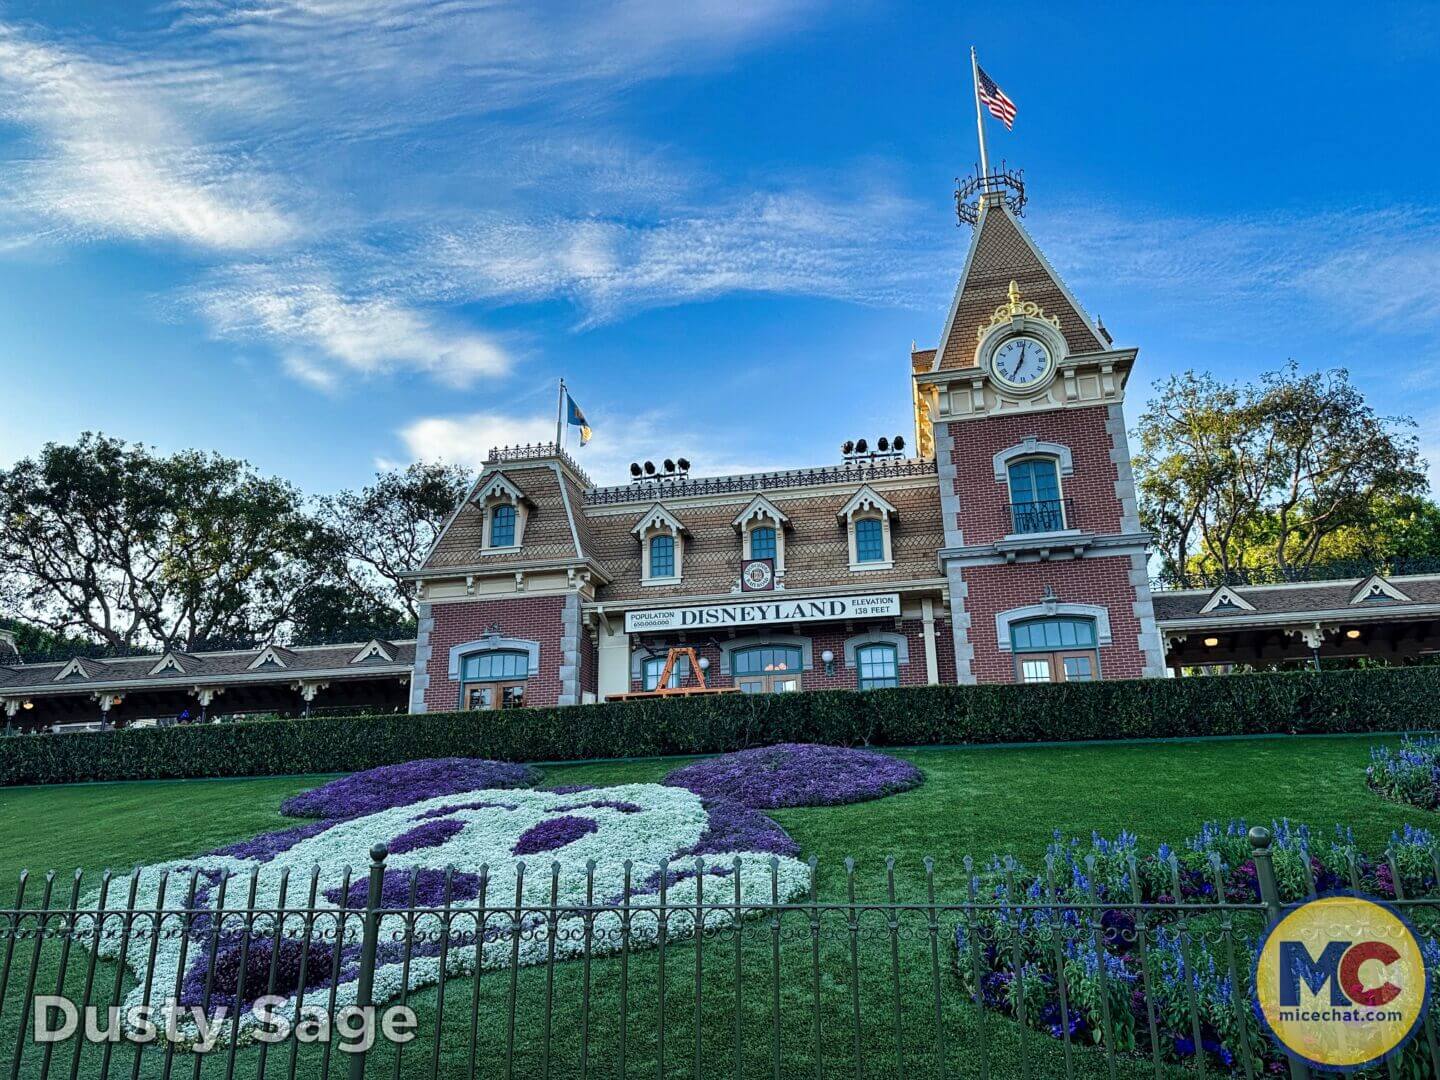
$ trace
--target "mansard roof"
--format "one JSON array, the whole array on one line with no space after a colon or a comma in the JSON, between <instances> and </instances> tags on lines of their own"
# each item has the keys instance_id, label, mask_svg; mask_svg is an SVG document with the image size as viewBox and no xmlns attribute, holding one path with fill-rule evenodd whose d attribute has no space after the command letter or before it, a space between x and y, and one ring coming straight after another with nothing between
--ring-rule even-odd
<instances>
[{"instance_id":1,"label":"mansard roof","mask_svg":"<svg viewBox=\"0 0 1440 1080\"><path fill-rule=\"evenodd\" d=\"M791 524L787 515L765 496L757 494L734 519L732 524L737 530L742 528L752 519L766 518L787 529Z\"/></svg>"},{"instance_id":2,"label":"mansard roof","mask_svg":"<svg viewBox=\"0 0 1440 1080\"><path fill-rule=\"evenodd\" d=\"M973 366L979 328L988 324L994 311L1007 301L1009 283L1015 280L1024 299L1038 304L1046 314L1059 317L1061 331L1072 354L1102 352L1110 347L1088 315L1001 197L985 199L931 370L948 370Z\"/></svg>"},{"instance_id":3,"label":"mansard roof","mask_svg":"<svg viewBox=\"0 0 1440 1080\"><path fill-rule=\"evenodd\" d=\"M584 558L577 505L580 486L557 459L488 464L440 534L422 564L421 571L467 568L515 567L540 562L578 561ZM475 502L501 473L506 487L522 493L530 506L521 546L517 550L496 554L483 552L484 512Z\"/></svg>"}]
</instances>

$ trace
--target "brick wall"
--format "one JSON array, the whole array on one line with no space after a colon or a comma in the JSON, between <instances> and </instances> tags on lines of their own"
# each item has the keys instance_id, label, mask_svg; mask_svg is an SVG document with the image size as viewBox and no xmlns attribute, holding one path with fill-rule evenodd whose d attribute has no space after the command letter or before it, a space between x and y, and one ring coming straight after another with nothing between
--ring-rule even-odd
<instances>
[{"instance_id":1,"label":"brick wall","mask_svg":"<svg viewBox=\"0 0 1440 1080\"><path fill-rule=\"evenodd\" d=\"M1062 496L1073 500L1073 516L1069 526L1091 533L1110 534L1121 532L1122 507L1116 495L1117 468L1111 458L1113 439L1107 427L1108 411L1105 405L1020 416L1000 416L949 425L954 444L950 454L955 466L955 489L959 499L958 522L966 545L993 543L1011 532L1008 483L994 481L993 455L1021 443L1028 437L1069 447L1073 460L1073 474L1061 477Z\"/></svg>"},{"instance_id":2,"label":"brick wall","mask_svg":"<svg viewBox=\"0 0 1440 1080\"><path fill-rule=\"evenodd\" d=\"M532 706L554 706L561 692L558 671L561 659L562 615L566 598L562 595L550 595L433 604L434 624L430 640L432 650L428 665L429 685L425 692L427 711L448 711L458 708L460 688L448 675L449 652L453 646L476 640L496 627L502 637L537 641L540 647L540 665L527 682L525 700Z\"/></svg>"},{"instance_id":3,"label":"brick wall","mask_svg":"<svg viewBox=\"0 0 1440 1080\"><path fill-rule=\"evenodd\" d=\"M794 635L783 629L764 635L767 640L778 644L793 643L797 645L807 636L812 642L813 669L800 672L802 690L837 689L856 689L858 685L858 667L845 667L845 640L871 629L904 635L908 639L909 661L898 668L900 685L925 685L927 681L924 646L923 622L919 619L901 620L898 629L893 619L871 624L858 624L852 629L822 624ZM707 684L713 687L727 687L735 685L732 677L721 673L721 652L718 646L692 642L684 643L656 638L648 641L632 640L632 649L648 644L658 655L663 656L667 646L689 644L695 648L697 657L708 658ZM955 665L949 620L936 617L935 628L939 678L942 683L955 681ZM821 656L827 648L835 654L835 671L833 675L825 675ZM643 690L642 680L632 679L631 690Z\"/></svg>"},{"instance_id":4,"label":"brick wall","mask_svg":"<svg viewBox=\"0 0 1440 1080\"><path fill-rule=\"evenodd\" d=\"M1135 592L1129 578L1130 558L1118 555L1073 561L966 567L962 574L968 589L965 608L971 617L969 639L974 648L973 671L979 682L1012 682L1015 678L1012 653L999 651L995 620L996 613L1040 603L1047 585L1052 588L1059 602L1097 605L1107 608L1113 644L1099 648L1101 676L1105 678L1137 678L1143 675L1144 658L1138 644L1140 625L1134 613Z\"/></svg>"}]
</instances>

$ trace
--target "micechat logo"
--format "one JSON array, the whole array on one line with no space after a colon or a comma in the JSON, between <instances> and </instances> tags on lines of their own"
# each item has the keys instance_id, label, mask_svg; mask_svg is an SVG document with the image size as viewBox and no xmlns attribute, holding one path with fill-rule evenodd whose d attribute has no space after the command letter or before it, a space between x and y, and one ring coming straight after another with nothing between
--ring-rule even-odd
<instances>
[{"instance_id":1,"label":"micechat logo","mask_svg":"<svg viewBox=\"0 0 1440 1080\"><path fill-rule=\"evenodd\" d=\"M1399 1049L1417 1029L1428 1004L1427 976L1418 940L1406 921L1387 905L1359 896L1339 895L1312 900L1295 908L1270 927L1257 957L1254 984L1256 1010L1281 1046L1289 1053L1316 1066L1349 1070L1374 1063Z\"/></svg>"}]
</instances>

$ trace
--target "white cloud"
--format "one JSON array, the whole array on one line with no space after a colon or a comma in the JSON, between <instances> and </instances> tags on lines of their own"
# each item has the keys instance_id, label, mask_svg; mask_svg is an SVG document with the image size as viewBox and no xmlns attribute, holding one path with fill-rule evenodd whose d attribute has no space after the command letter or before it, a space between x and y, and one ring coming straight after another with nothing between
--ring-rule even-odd
<instances>
[{"instance_id":1,"label":"white cloud","mask_svg":"<svg viewBox=\"0 0 1440 1080\"><path fill-rule=\"evenodd\" d=\"M33 42L12 27L0 25L0 115L32 133L37 146L33 158L10 166L10 210L74 236L174 241L220 251L266 248L288 239L296 228L270 197L264 179L246 170L242 155L211 149L184 128L159 96L130 80L129 74L57 47Z\"/></svg>"},{"instance_id":2,"label":"white cloud","mask_svg":"<svg viewBox=\"0 0 1440 1080\"><path fill-rule=\"evenodd\" d=\"M402 370L424 371L450 386L467 387L480 377L504 374L511 364L506 352L491 336L471 330L442 327L429 315L381 297L347 297L330 283L302 280L287 282L262 274L259 281L236 280L231 286L207 291L199 301L221 336L243 339L261 338L281 343L287 349L286 370L295 377L322 389L334 388L345 371L371 376Z\"/></svg>"}]
</instances>

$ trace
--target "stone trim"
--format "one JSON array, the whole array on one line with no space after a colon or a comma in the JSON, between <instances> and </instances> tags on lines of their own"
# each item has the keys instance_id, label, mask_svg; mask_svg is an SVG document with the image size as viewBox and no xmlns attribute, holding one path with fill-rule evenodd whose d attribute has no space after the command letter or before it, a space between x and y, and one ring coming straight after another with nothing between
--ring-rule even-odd
<instances>
[{"instance_id":1,"label":"stone trim","mask_svg":"<svg viewBox=\"0 0 1440 1080\"><path fill-rule=\"evenodd\" d=\"M872 630L846 638L843 645L845 668L853 668L857 666L857 650L864 646L874 644L888 644L896 647L898 665L908 665L910 661L908 636L901 634L877 630Z\"/></svg>"},{"instance_id":2,"label":"stone trim","mask_svg":"<svg viewBox=\"0 0 1440 1080\"><path fill-rule=\"evenodd\" d=\"M1013 651L1010 633L1012 624L1034 618L1069 616L1094 619L1096 626L1097 647L1109 646L1113 643L1108 610L1105 606L1054 602L1045 602L996 613L995 618L998 651L1009 653Z\"/></svg>"},{"instance_id":3,"label":"stone trim","mask_svg":"<svg viewBox=\"0 0 1440 1080\"><path fill-rule=\"evenodd\" d=\"M582 638L580 595L572 592L565 599L562 615L561 657L559 670L560 692L556 702L558 707L577 705L581 702L579 649Z\"/></svg>"},{"instance_id":4,"label":"stone trim","mask_svg":"<svg viewBox=\"0 0 1440 1080\"><path fill-rule=\"evenodd\" d=\"M947 548L958 548L964 546L963 532L959 524L960 502L957 492L958 469L954 459L954 439L949 422L937 422L934 427L935 450L940 491L940 501L945 544Z\"/></svg>"},{"instance_id":5,"label":"stone trim","mask_svg":"<svg viewBox=\"0 0 1440 1080\"><path fill-rule=\"evenodd\" d=\"M1136 533L1141 531L1137 497L1132 464L1125 425L1123 406L1117 403L1108 405L1106 427L1111 439L1110 459L1118 471L1115 486L1116 495L1121 505L1121 527L1123 532Z\"/></svg>"},{"instance_id":6,"label":"stone trim","mask_svg":"<svg viewBox=\"0 0 1440 1080\"><path fill-rule=\"evenodd\" d=\"M485 637L451 647L448 656L448 675L450 680L457 683L461 682L461 663L466 656L484 652L499 651L515 651L527 653L530 672L538 672L540 665L540 646L538 642L530 640L501 637L497 635Z\"/></svg>"},{"instance_id":7,"label":"stone trim","mask_svg":"<svg viewBox=\"0 0 1440 1080\"><path fill-rule=\"evenodd\" d=\"M952 562L946 567L950 600L951 623L955 654L957 683L963 685L974 684L978 681L973 668L975 648L969 639L971 617L966 609L965 601L968 597L968 584L964 581L962 565Z\"/></svg>"},{"instance_id":8,"label":"stone trim","mask_svg":"<svg viewBox=\"0 0 1440 1080\"><path fill-rule=\"evenodd\" d=\"M1135 591L1133 610L1139 624L1138 645L1144 658L1143 675L1147 677L1163 677L1168 671L1165 661L1166 648L1155 617L1149 582L1148 556L1137 553L1131 555L1130 581Z\"/></svg>"},{"instance_id":9,"label":"stone trim","mask_svg":"<svg viewBox=\"0 0 1440 1080\"><path fill-rule=\"evenodd\" d=\"M1014 460L1032 457L1048 457L1058 460L1060 476L1072 476L1074 471L1073 456L1070 448L1062 444L1042 441L1035 436L1027 436L1022 442L1002 450L993 455L992 461L995 482L1008 485L1008 467Z\"/></svg>"},{"instance_id":10,"label":"stone trim","mask_svg":"<svg viewBox=\"0 0 1440 1080\"><path fill-rule=\"evenodd\" d=\"M409 708L411 713L423 713L427 711L425 695L429 687L430 679L428 667L432 654L431 636L434 628L433 605L427 602L417 605L417 639L410 686L410 703Z\"/></svg>"}]
</instances>

